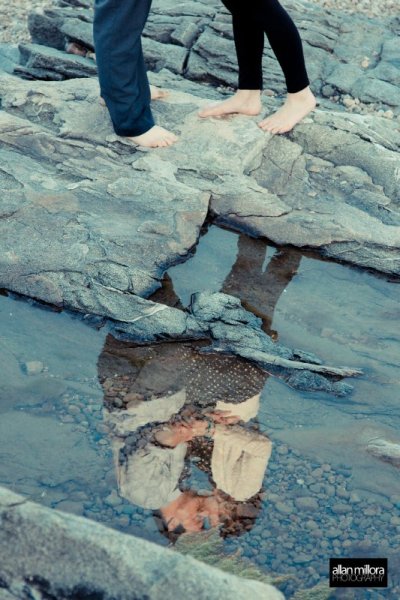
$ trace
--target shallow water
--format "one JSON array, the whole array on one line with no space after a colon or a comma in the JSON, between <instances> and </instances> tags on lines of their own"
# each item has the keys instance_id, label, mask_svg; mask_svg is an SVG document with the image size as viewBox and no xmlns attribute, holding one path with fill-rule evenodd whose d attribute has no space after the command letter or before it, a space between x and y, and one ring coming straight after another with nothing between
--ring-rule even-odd
<instances>
[{"instance_id":1,"label":"shallow water","mask_svg":"<svg viewBox=\"0 0 400 600\"><path fill-rule=\"evenodd\" d=\"M207 529L213 522L212 508L204 506L215 489L228 490L245 516L240 527L226 526L225 548L229 553L237 550L268 572L293 575L283 588L288 597L298 587L310 587L326 579L330 556L389 556L389 590L334 593L334 598L399 598L400 487L399 468L372 455L366 450L372 439L400 440L399 365L400 360L399 283L361 270L321 260L294 249L277 249L259 240L211 227L190 260L169 270L169 279L156 297L170 304L188 306L191 294L200 290L222 291L240 297L244 306L262 318L264 329L282 344L316 353L326 364L361 367L365 375L349 382L354 386L353 394L345 398L295 391L278 379L246 371L246 364L201 356L195 348L177 344L145 350L114 341L107 326L97 329L95 319L88 324L81 317L44 309L24 300L0 296L0 354L1 364L0 413L0 483L49 506L83 515L166 545L169 537L160 533L159 505L153 501L152 481L139 459L157 420L172 423L183 405L192 409L185 422L201 422L205 412L216 409L215 398L225 399L229 387L230 411L241 410L241 423L222 423L225 447L200 436L183 448L181 439L174 450L153 446L153 471L165 493L164 505L172 502L176 481L185 492L201 489L193 501L204 516L202 525ZM260 450L261 459L250 458L251 478L225 480L230 467L212 446L234 449L250 436ZM247 399L261 392L260 401L250 408L248 417L244 418L244 397L233 397L239 388ZM252 511L237 491L244 481L255 499ZM177 392L182 382L181 377L189 377L191 394L185 404ZM155 414L144 414L142 398L153 393ZM161 485L161 474L167 463L169 475ZM129 407L134 418L119 419ZM273 451L268 459L268 438ZM198 372L200 384L193 381Z\"/></svg>"}]
</instances>

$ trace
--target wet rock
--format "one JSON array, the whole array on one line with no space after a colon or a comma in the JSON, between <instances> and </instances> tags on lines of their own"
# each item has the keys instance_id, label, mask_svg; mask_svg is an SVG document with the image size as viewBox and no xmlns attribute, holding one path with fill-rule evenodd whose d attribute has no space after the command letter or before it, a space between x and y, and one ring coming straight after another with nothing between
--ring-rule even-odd
<instances>
[{"instance_id":1,"label":"wet rock","mask_svg":"<svg viewBox=\"0 0 400 600\"><path fill-rule=\"evenodd\" d=\"M28 375L35 375L40 373L43 372L44 368L44 364L40 361L28 361L22 365L22 368L24 372Z\"/></svg>"},{"instance_id":2,"label":"wet rock","mask_svg":"<svg viewBox=\"0 0 400 600\"><path fill-rule=\"evenodd\" d=\"M387 440L382 438L382 439L377 438L370 441L367 446L367 451L374 456L385 462L388 462L397 467L400 467L400 443Z\"/></svg>"},{"instance_id":3,"label":"wet rock","mask_svg":"<svg viewBox=\"0 0 400 600\"><path fill-rule=\"evenodd\" d=\"M64 500L66 501L59 502L57 505L57 510L77 515L82 515L83 513L83 505L79 502L68 500Z\"/></svg>"},{"instance_id":4,"label":"wet rock","mask_svg":"<svg viewBox=\"0 0 400 600\"><path fill-rule=\"evenodd\" d=\"M306 511L316 511L319 509L319 505L316 499L312 497L304 496L305 497L300 497L295 499L295 504L298 509Z\"/></svg>"},{"instance_id":5,"label":"wet rock","mask_svg":"<svg viewBox=\"0 0 400 600\"><path fill-rule=\"evenodd\" d=\"M131 598L133 588L137 597L153 600L172 600L194 596L215 600L230 600L234 588L236 600L283 600L283 595L271 586L258 582L239 578L162 547L132 536L128 536L85 519L40 507L2 488L0 492L0 515L2 522L8 524L0 530L0 573L1 589L6 591L14 589L23 582L24 593L34 598L42 594L55 597L97 596L107 600L127 600ZM35 574L35 584L30 584L32 572Z\"/></svg>"},{"instance_id":6,"label":"wet rock","mask_svg":"<svg viewBox=\"0 0 400 600\"><path fill-rule=\"evenodd\" d=\"M294 564L305 564L310 562L313 561L313 557L311 554L307 554L303 552L298 552L300 553L295 554L292 560Z\"/></svg>"},{"instance_id":7,"label":"wet rock","mask_svg":"<svg viewBox=\"0 0 400 600\"><path fill-rule=\"evenodd\" d=\"M336 503L332 505L332 511L337 514L345 514L352 511L353 509L350 505L342 503Z\"/></svg>"},{"instance_id":8,"label":"wet rock","mask_svg":"<svg viewBox=\"0 0 400 600\"><path fill-rule=\"evenodd\" d=\"M293 506L287 503L281 502L283 501L279 501L275 503L275 507L278 512L282 514L287 515L291 514L293 511Z\"/></svg>"},{"instance_id":9,"label":"wet rock","mask_svg":"<svg viewBox=\"0 0 400 600\"><path fill-rule=\"evenodd\" d=\"M104 503L108 505L108 506L115 507L123 503L121 498L115 490L114 490L104 499Z\"/></svg>"}]
</instances>

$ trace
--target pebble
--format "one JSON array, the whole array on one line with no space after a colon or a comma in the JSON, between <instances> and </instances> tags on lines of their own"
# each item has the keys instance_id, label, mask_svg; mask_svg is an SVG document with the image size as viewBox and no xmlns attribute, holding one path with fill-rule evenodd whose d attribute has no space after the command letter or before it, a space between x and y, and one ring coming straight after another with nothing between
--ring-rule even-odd
<instances>
[{"instance_id":1,"label":"pebble","mask_svg":"<svg viewBox=\"0 0 400 600\"><path fill-rule=\"evenodd\" d=\"M345 514L352 511L352 507L347 504L343 503L335 503L332 507L332 511L337 514Z\"/></svg>"},{"instance_id":2,"label":"pebble","mask_svg":"<svg viewBox=\"0 0 400 600\"><path fill-rule=\"evenodd\" d=\"M337 487L336 490L336 494L338 497L346 499L350 497L350 493L344 488L342 487Z\"/></svg>"},{"instance_id":3,"label":"pebble","mask_svg":"<svg viewBox=\"0 0 400 600\"><path fill-rule=\"evenodd\" d=\"M360 496L356 493L358 492L351 492L349 498L350 502L354 503L354 504L362 502Z\"/></svg>"},{"instance_id":4,"label":"pebble","mask_svg":"<svg viewBox=\"0 0 400 600\"><path fill-rule=\"evenodd\" d=\"M129 516L127 515L123 515L118 518L118 523L121 527L125 527L129 526L130 522Z\"/></svg>"},{"instance_id":5,"label":"pebble","mask_svg":"<svg viewBox=\"0 0 400 600\"><path fill-rule=\"evenodd\" d=\"M315 499L316 498L304 496L306 497L302 497L296 498L295 503L296 507L301 510L310 511L314 511L318 510L319 506L317 500Z\"/></svg>"},{"instance_id":6,"label":"pebble","mask_svg":"<svg viewBox=\"0 0 400 600\"><path fill-rule=\"evenodd\" d=\"M70 415L61 415L60 417L60 421L64 423L74 423L75 421L75 419Z\"/></svg>"},{"instance_id":7,"label":"pebble","mask_svg":"<svg viewBox=\"0 0 400 600\"><path fill-rule=\"evenodd\" d=\"M293 564L302 564L310 562L313 560L313 556L309 554L307 554L300 552L301 553L296 553L292 559Z\"/></svg>"},{"instance_id":8,"label":"pebble","mask_svg":"<svg viewBox=\"0 0 400 600\"><path fill-rule=\"evenodd\" d=\"M110 506L114 507L120 505L122 502L122 500L115 490L114 490L104 499L104 503Z\"/></svg>"},{"instance_id":9,"label":"pebble","mask_svg":"<svg viewBox=\"0 0 400 600\"><path fill-rule=\"evenodd\" d=\"M330 484L325 484L325 494L328 496L334 496L336 491L334 486Z\"/></svg>"},{"instance_id":10,"label":"pebble","mask_svg":"<svg viewBox=\"0 0 400 600\"><path fill-rule=\"evenodd\" d=\"M82 515L83 513L83 507L82 503L70 501L71 500L66 500L61 502L56 505L57 510L59 510L77 515Z\"/></svg>"},{"instance_id":11,"label":"pebble","mask_svg":"<svg viewBox=\"0 0 400 600\"><path fill-rule=\"evenodd\" d=\"M338 537L340 533L338 529L330 528L325 532L325 536L331 539Z\"/></svg>"},{"instance_id":12,"label":"pebble","mask_svg":"<svg viewBox=\"0 0 400 600\"><path fill-rule=\"evenodd\" d=\"M279 512L283 514L288 514L292 513L293 509L294 508L285 503L280 501L275 504L275 506L278 511Z\"/></svg>"}]
</instances>

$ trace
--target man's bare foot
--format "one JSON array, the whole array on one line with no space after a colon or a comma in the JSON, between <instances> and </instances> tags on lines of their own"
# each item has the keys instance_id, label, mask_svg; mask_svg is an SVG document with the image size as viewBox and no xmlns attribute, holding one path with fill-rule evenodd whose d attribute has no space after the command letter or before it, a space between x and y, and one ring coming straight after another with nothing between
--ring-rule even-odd
<instances>
[{"instance_id":1,"label":"man's bare foot","mask_svg":"<svg viewBox=\"0 0 400 600\"><path fill-rule=\"evenodd\" d=\"M287 99L281 108L273 114L260 122L259 127L264 130L274 134L281 133L285 133L289 131L300 121L315 108L317 103L314 95L309 87L298 92L287 94Z\"/></svg>"},{"instance_id":2,"label":"man's bare foot","mask_svg":"<svg viewBox=\"0 0 400 600\"><path fill-rule=\"evenodd\" d=\"M163 99L169 96L169 92L166 90L150 85L151 99L152 100L156 100ZM99 100L101 105L105 107L106 104L103 98L102 99L101 95Z\"/></svg>"},{"instance_id":3,"label":"man's bare foot","mask_svg":"<svg viewBox=\"0 0 400 600\"><path fill-rule=\"evenodd\" d=\"M126 136L126 140L130 140L139 146L152 148L165 147L170 146L178 140L177 136L171 132L159 126L155 125L149 130L143 134L138 136L131 137Z\"/></svg>"},{"instance_id":4,"label":"man's bare foot","mask_svg":"<svg viewBox=\"0 0 400 600\"><path fill-rule=\"evenodd\" d=\"M165 98L169 96L169 92L168 91L161 88L155 87L157 86L150 85L151 99L152 100L156 100Z\"/></svg>"},{"instance_id":5,"label":"man's bare foot","mask_svg":"<svg viewBox=\"0 0 400 600\"><path fill-rule=\"evenodd\" d=\"M262 108L261 101L261 90L238 90L234 95L226 100L207 107L198 113L201 118L221 116L231 114L242 114L250 116L254 116L259 114Z\"/></svg>"}]
</instances>

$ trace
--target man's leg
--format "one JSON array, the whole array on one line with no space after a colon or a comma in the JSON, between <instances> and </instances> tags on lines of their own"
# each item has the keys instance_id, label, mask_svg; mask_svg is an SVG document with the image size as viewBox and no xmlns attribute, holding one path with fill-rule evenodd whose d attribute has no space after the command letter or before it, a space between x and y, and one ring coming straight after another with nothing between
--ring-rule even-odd
<instances>
[{"instance_id":1,"label":"man's leg","mask_svg":"<svg viewBox=\"0 0 400 600\"><path fill-rule=\"evenodd\" d=\"M176 136L155 125L150 106L151 95L143 55L141 37L151 5L151 0L95 0L93 31L96 58L101 95L106 103L116 134L132 138L135 142L150 146L168 145L176 140Z\"/></svg>"},{"instance_id":2,"label":"man's leg","mask_svg":"<svg viewBox=\"0 0 400 600\"><path fill-rule=\"evenodd\" d=\"M95 0L95 8L93 30L96 58L101 94L105 101L109 110L111 119L116 133L123 136L135 136L143 134L155 124L150 107L150 91L144 64L141 42L141 35L147 19L151 4L151 0L125 0L121 2L114 0Z\"/></svg>"}]
</instances>

